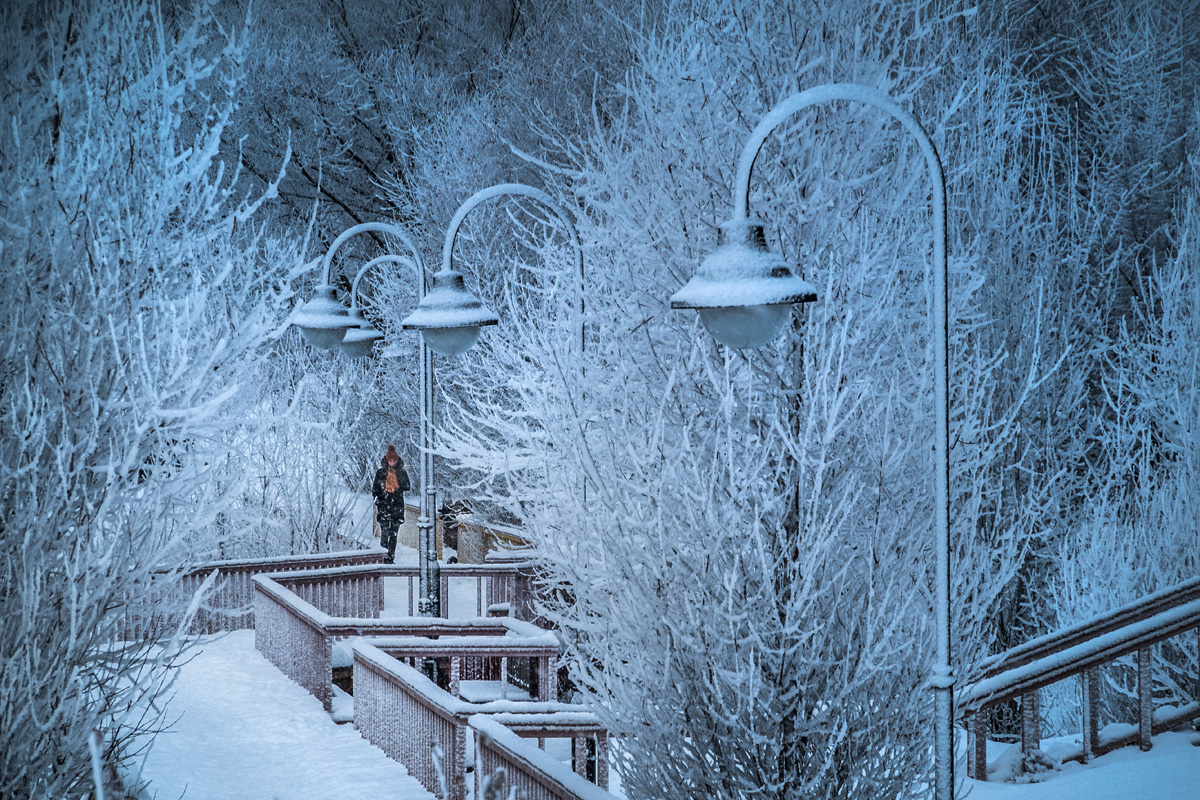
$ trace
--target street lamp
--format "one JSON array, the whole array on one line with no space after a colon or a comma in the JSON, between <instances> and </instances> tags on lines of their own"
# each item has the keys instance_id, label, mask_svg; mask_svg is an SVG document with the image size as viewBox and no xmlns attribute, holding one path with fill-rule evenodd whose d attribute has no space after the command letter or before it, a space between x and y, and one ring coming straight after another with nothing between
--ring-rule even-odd
<instances>
[{"instance_id":1,"label":"street lamp","mask_svg":"<svg viewBox=\"0 0 1200 800\"><path fill-rule=\"evenodd\" d=\"M936 464L935 494L936 604L936 657L928 682L935 695L935 799L952 800L954 792L954 770L952 742L954 677L951 665L949 594L950 590L948 408L948 348L945 178L935 145L916 119L880 90L851 84L828 84L806 90L781 101L757 125L741 152L734 189L732 218L722 226L717 250L705 259L695 277L671 298L672 308L697 308L707 329L720 342L735 348L757 347L772 340L782 325L789 304L817 299L815 289L794 276L781 259L767 252L760 222L749 217L749 184L752 167L767 137L789 116L810 106L840 100L861 102L881 109L897 119L916 139L927 163L932 189L934 264L934 300L931 324L935 349L935 417L934 456Z\"/></svg>"},{"instance_id":2,"label":"street lamp","mask_svg":"<svg viewBox=\"0 0 1200 800\"><path fill-rule=\"evenodd\" d=\"M362 266L354 279L351 289L351 305L348 322L351 326L345 331L345 337L339 345L344 355L351 358L367 358L372 354L374 344L385 335L376 329L364 316L358 301L358 287L365 274L373 267L383 263L395 263L415 266L413 260L405 256L383 255L369 261Z\"/></svg>"},{"instance_id":3,"label":"street lamp","mask_svg":"<svg viewBox=\"0 0 1200 800\"><path fill-rule=\"evenodd\" d=\"M532 198L551 210L565 226L576 251L575 294L578 306L577 337L582 351L584 345L583 310L584 265L581 244L577 231L563 208L543 191L520 183L506 183L484 188L466 200L457 210L448 227L444 244L442 269L433 276L434 287L420 301L415 311L402 321L401 328L405 330L419 330L428 348L448 356L458 355L470 349L479 338L481 327L498 324L498 317L465 289L462 273L453 269L453 250L458 231L467 214L487 200L504 196L524 196ZM581 490L586 501L587 492L585 483ZM428 408L432 410L432 395L428 400Z\"/></svg>"},{"instance_id":4,"label":"street lamp","mask_svg":"<svg viewBox=\"0 0 1200 800\"><path fill-rule=\"evenodd\" d=\"M479 191L461 205L449 224L444 244L442 269L433 276L434 286L419 303L415 311L402 321L401 328L407 330L419 330L426 344L435 351L450 356L464 353L478 340L481 326L497 324L499 318L465 289L462 274L453 268L453 250L458 231L467 214L487 200L503 196L526 196L536 200L551 210L567 228L577 253L576 295L580 306L580 327L582 322L584 267L579 236L564 209L543 191L518 183L506 183L492 186Z\"/></svg>"},{"instance_id":5,"label":"street lamp","mask_svg":"<svg viewBox=\"0 0 1200 800\"><path fill-rule=\"evenodd\" d=\"M433 440L432 411L433 381L432 360L427 345L422 341L420 348L422 443L420 508L418 522L418 613L423 616L436 616L440 607L440 591L433 517L436 491L433 487ZM297 313L294 321L311 344L322 349L330 349L342 342L351 326L351 317L344 307L333 298L333 288L329 282L330 268L334 254L345 241L358 233L377 232L392 235L405 244L418 268L418 300L424 299L427 279L424 261L408 234L401 227L381 222L368 222L352 226L337 237L327 252L322 265L322 284L317 287L314 298ZM366 270L365 266L355 279L355 286ZM340 311L329 307L332 302Z\"/></svg>"},{"instance_id":6,"label":"street lamp","mask_svg":"<svg viewBox=\"0 0 1200 800\"><path fill-rule=\"evenodd\" d=\"M338 346L343 339L350 324L347 309L335 298L335 287L328 282L328 267L323 282L315 288L313 297L293 316L293 322L299 329L308 343L317 349L328 350Z\"/></svg>"}]
</instances>

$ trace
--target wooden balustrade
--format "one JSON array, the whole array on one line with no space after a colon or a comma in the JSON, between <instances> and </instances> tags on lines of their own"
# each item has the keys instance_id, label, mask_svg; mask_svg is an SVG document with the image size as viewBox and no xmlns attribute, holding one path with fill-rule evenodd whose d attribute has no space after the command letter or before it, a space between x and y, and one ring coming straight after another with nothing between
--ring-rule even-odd
<instances>
[{"instance_id":1,"label":"wooden balustrade","mask_svg":"<svg viewBox=\"0 0 1200 800\"><path fill-rule=\"evenodd\" d=\"M1065 760L1087 761L1136 740L1144 751L1151 748L1151 736L1200 716L1200 674L1196 678L1196 700L1180 707L1153 709L1153 650L1160 642L1196 629L1197 633L1198 669L1200 673L1200 577L1151 595L1080 624L1037 639L985 660L978 677L965 687L958 706L968 721L969 776L987 781L986 739L991 707L1020 697L1022 725L1021 748L1025 753L1040 747L1040 689L1066 678L1078 677L1082 685L1082 741L1078 752L1067 754ZM1139 717L1135 731L1102 738L1098 716L1101 667L1130 653L1137 656Z\"/></svg>"},{"instance_id":2,"label":"wooden balustrade","mask_svg":"<svg viewBox=\"0 0 1200 800\"><path fill-rule=\"evenodd\" d=\"M563 737L585 742L589 737L606 742L596 750L606 754L607 733L593 714L580 706L551 702L494 701L474 703L455 697L437 686L417 670L390 655L376 644L390 645L387 639L361 639L354 643L355 724L362 735L401 763L425 788L444 800L464 800L466 788L465 783L469 722L473 717L485 718L495 716L522 734L541 739ZM572 774L568 767L552 768L548 776L539 773L549 762L544 754L523 767L530 783L557 785L564 783L564 773L571 778L565 784L578 792L543 796L611 800L611 795ZM400 643L399 651L431 643ZM607 769L596 766L597 777L607 780ZM480 768L480 753L476 750L476 773ZM490 752L508 753L503 745ZM479 646L501 646L488 641ZM586 754L586 746L576 748ZM449 793L443 793L443 780Z\"/></svg>"},{"instance_id":3,"label":"wooden balustrade","mask_svg":"<svg viewBox=\"0 0 1200 800\"><path fill-rule=\"evenodd\" d=\"M368 549L262 558L216 561L197 565L183 572L161 571L151 574L150 601L127 610L122 627L122 638L134 639L157 635L178 626L188 605L208 577L216 570L216 585L202 601L188 629L189 635L204 635L253 627L254 575L324 568L338 568L359 565L382 565L386 552L380 547Z\"/></svg>"},{"instance_id":4,"label":"wooden balustrade","mask_svg":"<svg viewBox=\"0 0 1200 800\"><path fill-rule=\"evenodd\" d=\"M549 702L558 700L557 677L559 642L552 633L535 629L519 636L492 636L462 635L436 639L413 637L373 637L368 641L387 655L416 668L427 659L446 659L449 663L448 691L452 696L477 702L478 698L495 693L500 701L518 694L509 688L514 682L531 700L534 693L539 701ZM516 672L508 667L514 658L536 662L532 681L511 681ZM470 684L470 692L463 692L464 681Z\"/></svg>"},{"instance_id":5,"label":"wooden balustrade","mask_svg":"<svg viewBox=\"0 0 1200 800\"><path fill-rule=\"evenodd\" d=\"M493 605L505 603L510 605L511 615L521 619L528 619L530 562L526 559L508 561L488 562L481 564L447 564L440 567L441 616L449 616L450 580L474 579L476 601L474 605L475 616L486 616Z\"/></svg>"},{"instance_id":6,"label":"wooden balustrade","mask_svg":"<svg viewBox=\"0 0 1200 800\"><path fill-rule=\"evenodd\" d=\"M525 637L545 636L545 632L529 623L509 618L478 618L455 620L421 617L377 617L382 604L382 577L396 568L364 566L255 577L255 647L283 672L319 699L328 711L331 707L332 646L335 641L365 636L380 637L446 636L503 637L510 633ZM363 616L340 617L330 614L300 595L296 587L314 600L332 607L358 609ZM338 588L357 597L344 602L332 598Z\"/></svg>"},{"instance_id":7,"label":"wooden balustrade","mask_svg":"<svg viewBox=\"0 0 1200 800\"><path fill-rule=\"evenodd\" d=\"M514 791L522 800L612 800L613 796L607 790L607 733L596 724L577 720L571 711L557 714L519 715L508 714L472 715L467 722L475 734L475 797L482 797L485 782L504 770L504 792ZM532 735L547 738L552 734L569 736L575 740L574 771L551 759L540 749L526 740ZM585 742L590 738L596 742L596 786L586 780L582 771L586 768ZM546 725L543 729L535 730L538 724Z\"/></svg>"}]
</instances>

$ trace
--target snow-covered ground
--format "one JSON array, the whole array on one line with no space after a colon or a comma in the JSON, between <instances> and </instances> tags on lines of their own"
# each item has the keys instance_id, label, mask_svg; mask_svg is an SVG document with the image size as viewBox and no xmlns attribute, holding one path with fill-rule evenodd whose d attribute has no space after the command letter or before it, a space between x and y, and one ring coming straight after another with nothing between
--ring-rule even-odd
<instances>
[{"instance_id":1,"label":"snow-covered ground","mask_svg":"<svg viewBox=\"0 0 1200 800\"><path fill-rule=\"evenodd\" d=\"M1135 746L1122 748L1099 758L1088 766L1068 761L1058 770L1045 774L1043 782L1027 784L967 781L971 800L1198 800L1200 796L1200 733L1167 733L1153 737L1153 749L1143 753ZM989 758L1004 757L1005 746L989 743ZM1053 752L1056 739L1043 741L1043 749Z\"/></svg>"},{"instance_id":2,"label":"snow-covered ground","mask_svg":"<svg viewBox=\"0 0 1200 800\"><path fill-rule=\"evenodd\" d=\"M206 641L198 655L181 669L169 708L171 718L178 718L171 730L158 736L144 764L142 776L150 781L150 796L158 800L273 800L277 799L332 800L414 800L432 797L395 762L361 738L352 725L336 725L314 697L283 676L254 650L253 631L241 631ZM1170 733L1155 737L1153 750L1143 753L1133 746L1104 756L1087 767L1069 763L1043 783L1023 785L966 781L972 800L1190 800L1200 799L1200 734Z\"/></svg>"}]
</instances>

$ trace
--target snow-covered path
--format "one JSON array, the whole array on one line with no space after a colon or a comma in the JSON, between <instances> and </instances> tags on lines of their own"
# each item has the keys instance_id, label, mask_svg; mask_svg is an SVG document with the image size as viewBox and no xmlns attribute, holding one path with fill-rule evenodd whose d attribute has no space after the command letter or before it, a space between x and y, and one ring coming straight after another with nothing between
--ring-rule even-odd
<instances>
[{"instance_id":1,"label":"snow-covered path","mask_svg":"<svg viewBox=\"0 0 1200 800\"><path fill-rule=\"evenodd\" d=\"M179 718L170 731L158 735L143 766L142 777L151 781L148 794L156 800L369 800L428 800L432 798L400 764L363 739L351 725L336 725L314 697L284 676L254 649L254 632L249 629L206 641L198 655L180 670L169 707L169 719Z\"/></svg>"}]
</instances>

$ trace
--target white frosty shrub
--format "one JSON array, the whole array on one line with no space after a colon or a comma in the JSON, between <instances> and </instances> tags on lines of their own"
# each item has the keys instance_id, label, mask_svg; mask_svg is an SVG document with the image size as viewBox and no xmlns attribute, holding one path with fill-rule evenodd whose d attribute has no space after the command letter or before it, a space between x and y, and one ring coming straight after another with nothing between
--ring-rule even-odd
<instances>
[{"instance_id":1,"label":"white frosty shrub","mask_svg":"<svg viewBox=\"0 0 1200 800\"><path fill-rule=\"evenodd\" d=\"M238 191L236 179L214 160L227 118L234 111L240 56L237 44L213 26L205 3L167 23L156 5L18 2L1 6L4 124L0 130L0 314L5 332L0 368L0 666L0 796L48 798L79 797L91 791L87 740L96 729L103 733L103 759L110 768L125 755L134 730L154 728L158 706L147 704L161 690L172 650L131 625L186 560L184 540L213 521L238 493L239 476L219 471L226 440L244 420L231 418L240 384L254 370L260 343L281 318L285 268L297 259L251 226L259 201Z\"/></svg>"}]
</instances>

